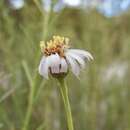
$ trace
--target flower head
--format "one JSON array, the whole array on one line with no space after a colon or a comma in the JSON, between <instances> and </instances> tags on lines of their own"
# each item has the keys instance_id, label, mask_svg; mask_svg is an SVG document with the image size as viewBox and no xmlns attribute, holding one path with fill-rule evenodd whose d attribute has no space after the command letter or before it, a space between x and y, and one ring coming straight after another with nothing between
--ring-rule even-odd
<instances>
[{"instance_id":1,"label":"flower head","mask_svg":"<svg viewBox=\"0 0 130 130\"><path fill-rule=\"evenodd\" d=\"M48 79L48 75L50 74L54 76L59 76L66 75L70 69L71 69L75 76L76 75L78 78L81 68L82 70L85 66L85 59L88 60L89 60L93 59L92 55L87 51L82 50L78 49L70 49L69 43L69 39L64 37L57 36L53 36L53 39L46 43L43 41L41 41L40 45L43 56L40 62L39 68L39 72L44 78Z\"/></svg>"}]
</instances>

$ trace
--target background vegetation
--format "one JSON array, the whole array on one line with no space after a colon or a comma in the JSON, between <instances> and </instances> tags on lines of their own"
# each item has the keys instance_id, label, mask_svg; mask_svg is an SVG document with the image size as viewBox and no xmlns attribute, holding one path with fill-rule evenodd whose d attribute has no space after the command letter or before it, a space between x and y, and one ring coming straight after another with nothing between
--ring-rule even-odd
<instances>
[{"instance_id":1,"label":"background vegetation","mask_svg":"<svg viewBox=\"0 0 130 130\"><path fill-rule=\"evenodd\" d=\"M28 104L28 97L32 86L35 85L35 95L31 119L28 130L65 130L67 129L63 104L61 98L57 84L53 78L48 81L45 80L39 75L37 70L41 56L39 45L39 41L48 39L55 35L68 36L71 40L72 47L85 49L90 51L94 57L95 60L87 65L86 70L83 71L78 81L71 73L67 78L69 89L69 94L74 122L75 130L130 130L130 83L129 79L130 75L130 42L130 14L127 13L120 16L108 19L94 11L88 12L84 10L66 8L60 12L56 13L52 12L45 12L39 9L39 5L34 2L28 1L22 10L13 10L5 4L4 0L0 0L0 130L19 130L22 128L26 113Z\"/></svg>"}]
</instances>

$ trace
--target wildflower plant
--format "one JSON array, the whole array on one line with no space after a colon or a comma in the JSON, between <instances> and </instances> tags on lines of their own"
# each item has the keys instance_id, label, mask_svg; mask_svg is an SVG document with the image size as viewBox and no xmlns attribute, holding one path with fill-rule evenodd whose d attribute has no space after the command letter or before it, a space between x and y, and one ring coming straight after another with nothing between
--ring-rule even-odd
<instances>
[{"instance_id":1,"label":"wildflower plant","mask_svg":"<svg viewBox=\"0 0 130 130\"><path fill-rule=\"evenodd\" d=\"M56 76L60 77L62 75L66 75L70 69L71 69L74 75L78 77L81 69L85 68L85 59L89 60L93 59L92 55L88 52L83 50L77 49L70 49L69 40L70 39L58 36L54 36L52 37L54 38L45 44L42 40L40 45L41 47L41 51L43 52L43 56L40 63L39 68L39 72L44 78L48 79L48 75L51 74L52 76Z\"/></svg>"},{"instance_id":2,"label":"wildflower plant","mask_svg":"<svg viewBox=\"0 0 130 130\"><path fill-rule=\"evenodd\" d=\"M69 102L68 93L68 89L65 80L65 78L69 72L71 70L76 77L78 77L80 73L81 70L85 68L85 60L89 60L87 61L93 60L93 58L91 54L87 51L82 50L78 49L70 49L69 39L65 37L55 36L53 36L53 39L46 43L43 41L42 40L40 45L43 55L41 61L40 60L39 71L40 75L47 79L51 76L55 77L59 82L60 84L60 89L64 104L67 117L68 127L69 130L74 130L72 117L70 104Z\"/></svg>"}]
</instances>

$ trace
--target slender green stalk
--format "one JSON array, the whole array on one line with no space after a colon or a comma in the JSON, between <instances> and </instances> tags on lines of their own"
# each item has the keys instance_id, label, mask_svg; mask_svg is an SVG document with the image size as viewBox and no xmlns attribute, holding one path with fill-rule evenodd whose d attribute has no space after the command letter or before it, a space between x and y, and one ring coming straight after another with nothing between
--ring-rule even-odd
<instances>
[{"instance_id":1,"label":"slender green stalk","mask_svg":"<svg viewBox=\"0 0 130 130\"><path fill-rule=\"evenodd\" d=\"M31 77L31 75L29 71L29 69L25 61L23 61L22 64L25 71L25 73L29 82L30 87L30 91L28 99L28 105L26 114L24 122L22 129L23 130L28 130L28 126L31 118L33 107L34 98L35 90L35 85Z\"/></svg>"},{"instance_id":2,"label":"slender green stalk","mask_svg":"<svg viewBox=\"0 0 130 130\"><path fill-rule=\"evenodd\" d=\"M29 77L31 77L28 72L28 69L26 65L27 64L23 64L23 66L27 75L28 79L29 79L30 87L30 91L28 101L28 106L24 122L22 130L28 130L28 126L30 121L33 109L33 105L35 97L35 83L34 85L35 81L30 80L31 78ZM34 0L35 3L41 13L44 17L44 20L43 24L44 22L43 27L43 39L45 40L47 36L48 30L48 24L50 13L46 13L44 14L42 10L38 1L36 0ZM38 58L40 54L38 51ZM37 77L37 74L36 75Z\"/></svg>"},{"instance_id":3,"label":"slender green stalk","mask_svg":"<svg viewBox=\"0 0 130 130\"><path fill-rule=\"evenodd\" d=\"M33 108L33 102L35 89L34 88L34 84L30 90L29 98L29 102L26 115L24 123L22 130L28 130L28 126L31 116Z\"/></svg>"},{"instance_id":4,"label":"slender green stalk","mask_svg":"<svg viewBox=\"0 0 130 130\"><path fill-rule=\"evenodd\" d=\"M74 130L72 117L70 103L69 104L68 92L68 88L64 79L64 78L60 79L59 78L60 86L61 84L60 89L63 100L65 108L67 120L68 126L68 130Z\"/></svg>"}]
</instances>

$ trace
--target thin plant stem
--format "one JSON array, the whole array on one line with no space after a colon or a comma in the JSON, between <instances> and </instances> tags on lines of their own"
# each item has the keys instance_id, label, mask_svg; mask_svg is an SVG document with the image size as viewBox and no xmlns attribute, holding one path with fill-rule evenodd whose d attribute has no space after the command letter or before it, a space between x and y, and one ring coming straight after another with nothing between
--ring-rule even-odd
<instances>
[{"instance_id":1,"label":"thin plant stem","mask_svg":"<svg viewBox=\"0 0 130 130\"><path fill-rule=\"evenodd\" d=\"M31 77L31 75L29 71L29 69L25 61L23 61L22 64L26 74L27 78L29 82L30 87L30 91L28 99L28 106L27 111L25 117L24 123L22 129L23 130L28 130L28 126L31 118L33 107L34 98L35 90L35 85Z\"/></svg>"},{"instance_id":2,"label":"thin plant stem","mask_svg":"<svg viewBox=\"0 0 130 130\"><path fill-rule=\"evenodd\" d=\"M28 130L28 126L30 121L33 109L33 105L35 97L35 81L30 81L30 78L27 79L29 79L30 87L30 91L28 99L28 106L24 122L22 129L23 130ZM48 27L49 16L50 14L51 13L43 14L43 11L41 9L39 4L37 0L34 0L35 3L38 8L42 14L43 16L44 14L44 18L43 31L43 39L45 40L47 36L48 30L47 26ZM31 77L29 76L28 75L29 75L28 70L25 64L23 64L23 66L25 70L26 73L27 71L26 75L27 73L27 77ZM40 54L41 53L38 53L38 58ZM36 73L36 75L35 78L37 75Z\"/></svg>"},{"instance_id":3,"label":"thin plant stem","mask_svg":"<svg viewBox=\"0 0 130 130\"><path fill-rule=\"evenodd\" d=\"M22 130L28 130L28 127L32 113L33 107L34 93L35 92L34 85L33 85L30 90L29 98L29 102L26 115L24 123Z\"/></svg>"},{"instance_id":4,"label":"thin plant stem","mask_svg":"<svg viewBox=\"0 0 130 130\"><path fill-rule=\"evenodd\" d=\"M68 92L68 88L64 79L59 79L60 85L60 90L63 100L65 108L66 115L68 126L68 130L74 130L72 117L70 103L69 104Z\"/></svg>"}]
</instances>

